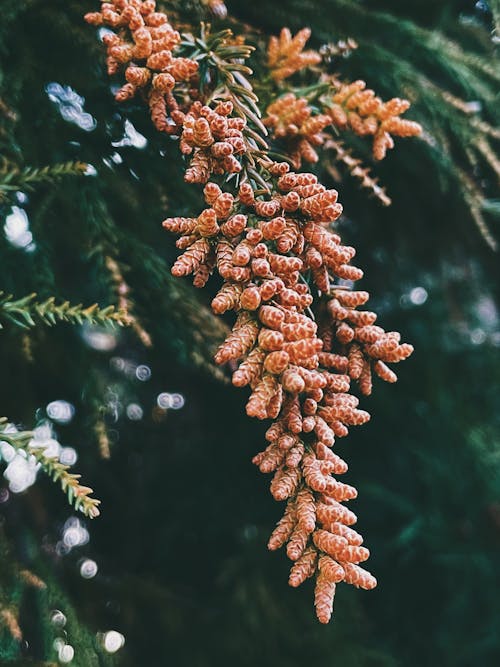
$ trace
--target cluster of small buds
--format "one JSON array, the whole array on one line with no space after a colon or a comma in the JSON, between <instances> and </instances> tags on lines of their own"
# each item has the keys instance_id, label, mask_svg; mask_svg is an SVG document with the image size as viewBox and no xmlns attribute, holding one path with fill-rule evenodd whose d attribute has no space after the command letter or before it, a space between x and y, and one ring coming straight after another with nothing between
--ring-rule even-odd
<instances>
[{"instance_id":1,"label":"cluster of small buds","mask_svg":"<svg viewBox=\"0 0 500 667\"><path fill-rule=\"evenodd\" d=\"M347 470L347 464L331 450L337 438L347 436L349 427L366 423L371 416L359 408L359 399L350 393L351 378L361 383L365 375L366 355L370 355L369 368L384 369L380 364L409 356L412 346L393 346L393 334L380 333L375 344L369 334L380 330L373 326L373 314L355 310L369 297L366 292L350 292L333 284L337 278L357 280L363 273L350 264L355 249L342 245L339 237L327 228L343 211L335 191L324 188L313 174L290 172L286 163L270 163L266 165L273 181L272 193L266 200L247 182L242 182L236 197L209 181L203 190L208 207L196 218L169 218L163 225L180 236L178 245L185 250L173 266L173 275L195 274L195 284L201 285L215 267L224 281L211 306L217 315L233 310L238 316L231 332L217 352L215 362L238 364L232 378L234 386L251 388L246 410L249 417L274 420L266 435L268 446L253 459L263 473L274 473L270 491L277 501L287 501L286 511L269 540L270 550L286 545L287 555L293 562L289 583L295 587L316 573L316 611L320 622L330 621L336 584L342 581L367 589L375 587L376 579L359 565L370 555L359 534L351 528L357 517L342 504L357 496L356 489L335 479ZM319 290L328 295L325 308L329 318L329 336L319 329L309 310L314 300L308 285L300 277L309 268ZM353 330L351 345L336 334L343 325ZM355 348L362 353L360 374L356 368ZM392 380L388 367L382 378Z\"/></svg>"},{"instance_id":2,"label":"cluster of small buds","mask_svg":"<svg viewBox=\"0 0 500 667\"><path fill-rule=\"evenodd\" d=\"M173 53L181 40L181 36L170 24L166 15L162 12L155 11L156 5L154 0L112 0L101 4L101 11L86 14L85 19L89 24L97 26L106 26L117 31L106 32L102 39L107 48L107 59L108 73L112 75L123 69L126 81L116 94L116 99L121 102L131 98L141 89L147 98L153 123L158 130L173 134L179 132L179 126L175 118L179 106L173 94L174 87L180 82L186 82L187 89L191 89L196 81L198 66L196 61L181 57L174 57Z\"/></svg>"},{"instance_id":3,"label":"cluster of small buds","mask_svg":"<svg viewBox=\"0 0 500 667\"><path fill-rule=\"evenodd\" d=\"M332 298L327 302L326 309L325 325L329 332L323 338L325 353L340 345L348 360L348 376L357 383L362 395L370 395L372 391L372 376L373 372L384 381L392 383L397 382L397 374L386 365L390 363L397 363L409 357L413 352L413 346L407 343L401 343L401 335L397 332L388 332L374 324L378 316L374 312L356 310L370 298L368 292L346 290L338 287L331 290ZM338 342L336 347L334 341Z\"/></svg>"},{"instance_id":4,"label":"cluster of small buds","mask_svg":"<svg viewBox=\"0 0 500 667\"><path fill-rule=\"evenodd\" d=\"M268 47L268 65L272 76L275 81L281 81L291 76L296 72L321 62L322 58L320 54L313 50L304 51L305 45L310 38L311 32L309 28L303 28L293 38L288 28L283 28L279 37L271 36Z\"/></svg>"},{"instance_id":5,"label":"cluster of small buds","mask_svg":"<svg viewBox=\"0 0 500 667\"><path fill-rule=\"evenodd\" d=\"M319 158L314 146L321 146L324 142L323 130L332 123L331 117L325 114L312 115L312 110L305 98L298 98L292 93L287 93L271 104L267 109L267 115L263 122L267 127L272 128L273 136L279 139L285 139L287 146L287 152L291 158L294 168L299 169L303 161L314 164Z\"/></svg>"},{"instance_id":6,"label":"cluster of small buds","mask_svg":"<svg viewBox=\"0 0 500 667\"><path fill-rule=\"evenodd\" d=\"M384 103L371 89L366 89L366 83L360 80L347 84L339 84L338 89L329 101L327 109L334 125L342 129L349 128L356 134L360 136L373 136L373 142L372 151L374 159L381 160L385 157L387 150L393 148L394 142L391 135L403 137L415 136L421 134L422 128L418 123L400 118L401 114L409 108L410 104L407 100L396 97Z\"/></svg>"},{"instance_id":7,"label":"cluster of small buds","mask_svg":"<svg viewBox=\"0 0 500 667\"><path fill-rule=\"evenodd\" d=\"M337 438L346 437L350 426L362 425L371 418L351 392L351 380L358 383L362 394L370 394L372 371L390 383L398 379L387 364L407 358L414 348L400 342L399 333L386 332L375 324L376 314L356 309L368 300L367 292L351 291L340 285L361 279L364 272L350 263L356 253L330 227L342 213L337 191L325 188L312 173L291 173L289 164L260 156L254 169L243 172L240 159L252 149L244 136L245 120L233 116L233 104L228 100L202 104L189 88L196 73L195 62L171 56L179 40L163 14L154 12L154 2L116 0L86 19L96 25L129 28L134 43L116 42L108 47L108 55L119 63L129 63L127 83L147 89L154 123L159 129L178 136L180 151L191 159L185 177L187 182L204 184L205 209L196 217L168 217L162 226L179 236L176 245L182 252L171 269L174 276L194 275L194 286L203 287L215 269L224 282L211 303L216 315L232 311L237 315L232 330L214 356L217 364L231 364L233 385L251 389L246 408L248 416L273 422L266 432L267 448L252 459L263 473L273 473L270 489L276 501L286 501L286 508L267 544L272 551L286 545L287 555L293 562L288 583L295 588L310 577L316 576L315 607L321 623L330 621L336 585L342 581L367 590L376 587L376 579L359 565L370 556L361 536L352 528L358 517L343 504L358 495L355 488L336 479L347 470L347 465L332 449ZM314 147L323 143L322 131L329 124L341 125L339 108L347 119L342 123L356 129L351 113L372 127L378 149L392 134L417 134L415 126L397 118L406 108L401 99L383 104L376 97L355 84L343 97L339 88L329 115L313 115L307 101L288 94L269 106L266 122L276 136L292 142L295 162L318 160ZM294 38L286 27L278 38L271 38L268 55L272 77L278 82L322 60L318 52L303 50L311 32L304 28ZM211 179L212 175L228 176L239 173L237 189L229 193ZM135 34L143 28L153 40L166 39L163 50L146 52L144 32ZM181 110L172 92L177 81L188 81ZM205 2L215 8L223 3Z\"/></svg>"},{"instance_id":8,"label":"cluster of small buds","mask_svg":"<svg viewBox=\"0 0 500 667\"><path fill-rule=\"evenodd\" d=\"M346 280L358 280L363 276L363 272L358 268L351 265L350 261L355 255L354 248L342 245L340 237L329 229L331 224L339 217L342 211L342 207L337 201L337 190L327 189L321 184L317 182L317 177L312 174L287 174L279 179L279 186L288 190L286 198L298 195L303 198L299 206L300 212L307 217L301 228L301 235L303 239L303 259L305 268L310 269L312 280L320 292L328 295L332 278L338 278Z\"/></svg>"},{"instance_id":9,"label":"cluster of small buds","mask_svg":"<svg viewBox=\"0 0 500 667\"><path fill-rule=\"evenodd\" d=\"M229 101L220 101L213 109L197 101L192 104L187 114L182 115L182 131L180 139L180 149L183 154L191 156L190 163L185 175L185 181L192 183L206 183L212 174L218 175L239 173L243 167L237 158L247 151L247 145L242 131L246 124L245 118L237 117L231 117L233 110L233 104Z\"/></svg>"}]
</instances>

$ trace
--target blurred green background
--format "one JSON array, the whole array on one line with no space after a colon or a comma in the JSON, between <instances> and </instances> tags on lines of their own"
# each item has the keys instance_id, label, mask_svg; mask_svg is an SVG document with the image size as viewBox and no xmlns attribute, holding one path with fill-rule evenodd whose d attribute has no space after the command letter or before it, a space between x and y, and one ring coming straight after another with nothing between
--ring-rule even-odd
<instances>
[{"instance_id":1,"label":"blurred green background","mask_svg":"<svg viewBox=\"0 0 500 667\"><path fill-rule=\"evenodd\" d=\"M3 478L0 493L0 609L17 609L25 639L17 642L4 623L0 628L1 664L58 664L53 642L59 636L75 648L74 665L209 667L216 665L292 667L493 667L500 664L500 474L498 256L490 247L498 242L499 186L499 91L497 3L459 1L305 0L226 2L231 16L269 34L310 25L315 46L351 36L361 47L347 60L332 64L346 79L364 78L382 97L407 96L414 104L407 116L424 125L424 139L400 140L383 164L373 167L394 202L389 209L370 199L340 167L343 182L337 184L346 214L339 228L345 239L357 247L366 288L386 330L398 329L417 351L400 370L397 386L378 383L373 397L364 400L373 420L337 446L349 463L348 479L360 492L354 505L380 586L370 593L339 586L332 624L321 628L314 617L311 585L289 589L285 555L268 553L265 542L281 511L268 492L268 482L249 461L261 447L265 427L244 416L245 395L223 382L210 365L210 352L224 333L207 309L216 281L202 294L168 274L176 247L159 223L167 215L185 215L198 206L197 194L183 183L176 147L154 130L139 101L120 107L113 101L96 32L81 20L98 2L67 0L3 0L0 28L0 150L8 169L78 160L94 166L83 176L7 191L0 204L4 233L0 234L1 289L20 297L31 292L86 303L116 303L115 289L104 262L109 255L119 262L138 316L155 343L147 350L131 331L110 332L64 325L25 333L7 323L0 333L1 413L26 428L51 417L59 441L78 453L77 467L102 501L102 516L95 521L76 520L58 489L43 477L24 494L12 494ZM114 655L103 649L103 632L121 632L126 644ZM47 582L47 589L30 588L18 575L26 567ZM99 438L103 424L110 438L111 459L100 458ZM196 23L200 3L173 3L177 9ZM369 163L369 146L352 136L350 146ZM94 577L81 576L90 561L99 567ZM460 110L450 99L466 101L470 111ZM54 610L62 611L67 622L61 627Z\"/></svg>"}]
</instances>

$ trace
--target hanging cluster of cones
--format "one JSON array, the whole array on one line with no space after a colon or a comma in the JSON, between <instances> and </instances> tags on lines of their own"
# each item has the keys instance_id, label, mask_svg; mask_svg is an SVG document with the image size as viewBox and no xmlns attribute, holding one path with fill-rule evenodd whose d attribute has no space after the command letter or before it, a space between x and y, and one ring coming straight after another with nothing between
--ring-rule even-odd
<instances>
[{"instance_id":1,"label":"hanging cluster of cones","mask_svg":"<svg viewBox=\"0 0 500 667\"><path fill-rule=\"evenodd\" d=\"M324 188L313 174L290 172L287 163L267 163L272 192L264 198L246 181L235 196L209 181L204 190L207 207L197 218L169 218L163 222L168 230L179 234L182 247L187 236L193 241L173 266L174 275L206 276L215 268L225 281L211 304L217 315L232 310L238 314L233 329L216 354L216 363L238 362L232 384L252 389L247 406L247 415L274 421L265 434L269 445L253 459L263 473L274 473L270 489L275 500L288 502L284 514L269 541L270 550L287 545L287 556L293 561L289 582L294 587L316 574L316 609L319 620L326 623L331 617L335 587L341 580L363 588L374 588L376 579L360 565L369 555L360 535L351 528L357 517L342 504L358 495L354 488L335 479L347 470L347 464L331 450L336 439L347 435L349 427L367 422L370 414L358 408L359 401L350 391L351 382L357 382L363 394L371 393L372 371L390 383L397 377L387 365L407 358L413 350L396 332L387 332L375 325L376 313L358 310L368 299L368 292L350 290L338 285L338 279L354 282L362 277L362 271L350 263L356 251L342 244L340 238L329 230L330 224L342 214L336 191ZM315 289L311 289L301 278L310 271ZM322 294L321 306L316 306L313 292Z\"/></svg>"},{"instance_id":2,"label":"hanging cluster of cones","mask_svg":"<svg viewBox=\"0 0 500 667\"><path fill-rule=\"evenodd\" d=\"M317 52L313 50L304 51L304 48L311 35L310 28L303 28L293 38L288 28L283 28L279 37L271 36L268 47L268 65L271 75L275 81L281 81L293 75L294 73L306 68L319 64L322 59L321 55Z\"/></svg>"},{"instance_id":3,"label":"hanging cluster of cones","mask_svg":"<svg viewBox=\"0 0 500 667\"><path fill-rule=\"evenodd\" d=\"M274 137L286 140L291 160L295 168L299 169L303 160L309 163L316 163L319 159L315 146L321 146L324 142L323 130L332 123L330 116L325 114L312 115L312 109L305 98L298 98L291 92L281 97L270 105L266 111L267 115L263 122L267 127L272 128Z\"/></svg>"},{"instance_id":4,"label":"hanging cluster of cones","mask_svg":"<svg viewBox=\"0 0 500 667\"><path fill-rule=\"evenodd\" d=\"M359 80L352 83L339 85L337 90L329 102L329 111L333 124L340 129L348 128L360 136L373 136L372 152L375 160L382 160L386 155L387 150L393 148L394 144L393 136L406 137L419 135L423 129L418 123L404 119L400 117L411 105L406 99L394 98L384 103L371 89L367 89L365 81Z\"/></svg>"},{"instance_id":5,"label":"hanging cluster of cones","mask_svg":"<svg viewBox=\"0 0 500 667\"><path fill-rule=\"evenodd\" d=\"M115 96L117 100L123 102L141 92L149 105L152 120L158 130L171 134L178 133L183 121L178 117L179 106L172 92L175 86L179 90L179 84L192 95L196 94L198 65L196 61L186 58L173 56L173 52L181 41L181 35L171 26L165 13L155 11L156 5L154 0L112 0L108 2L102 2L101 11L85 14L85 20L90 24L96 26L106 26L113 29L103 35L102 40L107 50L107 64L108 74L113 75L123 70L126 82L117 92Z\"/></svg>"},{"instance_id":6,"label":"hanging cluster of cones","mask_svg":"<svg viewBox=\"0 0 500 667\"><path fill-rule=\"evenodd\" d=\"M287 93L271 104L267 109L266 125L272 128L274 137L286 140L294 166L300 167L302 159L311 164L319 159L313 147L322 145L327 137L323 132L329 125L341 130L349 129L359 136L373 136L372 153L375 160L382 160L386 155L387 150L394 147L393 136L406 137L419 135L423 128L417 123L400 117L411 105L406 99L396 98L384 102L361 80L345 84L329 74L318 77L329 83L330 93L319 97L320 112L315 114L305 97L298 98L292 93ZM295 73L321 61L321 56L317 51L303 51L311 32L303 28L293 39L287 29L283 29L279 39L272 36L268 49L268 63L274 80L279 82Z\"/></svg>"},{"instance_id":7,"label":"hanging cluster of cones","mask_svg":"<svg viewBox=\"0 0 500 667\"><path fill-rule=\"evenodd\" d=\"M364 276L361 270L350 263L356 253L330 228L343 212L335 191L322 185L314 174L292 172L288 163L272 161L263 151L257 152L245 133L246 121L237 116L228 91L225 100L220 90L215 102L205 104L199 99L186 101L183 79L180 84L184 109L175 98L176 84L166 93L177 105L167 101L171 126L175 126L181 151L191 159L185 177L188 182L203 183L206 206L196 217L171 217L162 222L166 229L178 235L177 246L182 252L171 270L175 276L193 275L195 285L202 288L215 270L222 279L222 285L211 305L216 315L232 311L237 315L231 332L216 353L216 363L233 365L233 385L251 389L246 409L249 416L273 421L266 433L267 446L253 460L263 473L272 473L271 492L276 501L286 501L285 512L268 541L271 551L284 545L292 564L289 582L294 587L315 576L315 602L318 619L325 624L331 617L336 585L342 581L368 590L376 586L376 579L360 565L370 556L361 536L351 527L358 519L344 504L358 495L355 488L336 479L347 470L347 465L333 450L336 439L347 436L349 427L366 423L371 415L358 408L359 400L350 390L355 382L363 395L372 392L372 372L389 383L398 379L388 365L406 359L414 350L395 332L386 332L376 324L376 313L358 309L368 301L368 292L354 290L354 283ZM310 33L302 30L297 40L286 31L271 43L270 59L278 68L277 80L317 59L302 49ZM311 118L306 107L290 99L294 106L294 124L309 141L321 128L304 129ZM116 13L123 16L131 6L141 14L141 8L155 3L115 0ZM104 12L92 16L91 22L98 25ZM274 108L281 118L280 100Z\"/></svg>"}]
</instances>

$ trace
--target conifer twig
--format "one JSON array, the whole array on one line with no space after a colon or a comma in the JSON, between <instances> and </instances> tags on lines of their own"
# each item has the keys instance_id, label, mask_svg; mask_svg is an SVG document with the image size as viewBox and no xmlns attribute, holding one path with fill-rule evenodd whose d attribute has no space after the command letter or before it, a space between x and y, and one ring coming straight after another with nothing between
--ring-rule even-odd
<instances>
[{"instance_id":1,"label":"conifer twig","mask_svg":"<svg viewBox=\"0 0 500 667\"><path fill-rule=\"evenodd\" d=\"M0 292L0 328L3 327L2 320L6 321L24 329L28 329L36 326L40 323L48 326L52 326L59 322L66 322L80 325L84 323L115 326L115 325L124 326L130 324L130 316L126 312L111 305L101 309L97 304L85 307L80 304L73 305L67 301L57 304L54 296L42 302L36 302L36 292L18 299Z\"/></svg>"},{"instance_id":2,"label":"conifer twig","mask_svg":"<svg viewBox=\"0 0 500 667\"><path fill-rule=\"evenodd\" d=\"M43 446L33 445L34 431L28 431L6 432L7 418L0 418L0 439L6 442L19 451L24 451L27 457L32 456L50 478L55 482L59 482L62 490L67 496L69 504L90 518L96 518L100 513L98 506L101 501L89 496L93 492L91 488L80 484L80 475L68 472L69 466L61 463L58 458L46 455Z\"/></svg>"},{"instance_id":3,"label":"conifer twig","mask_svg":"<svg viewBox=\"0 0 500 667\"><path fill-rule=\"evenodd\" d=\"M346 149L342 142L332 139L328 139L324 145L325 150L331 150L335 152L337 160L343 163L347 168L352 177L358 179L360 186L368 190L385 206L390 206L392 202L390 198L383 187L378 184L377 180L371 176L367 167L363 167L361 160L354 157L349 149Z\"/></svg>"},{"instance_id":4,"label":"conifer twig","mask_svg":"<svg viewBox=\"0 0 500 667\"><path fill-rule=\"evenodd\" d=\"M78 161L71 161L63 163L41 167L30 167L20 168L5 161L3 165L0 169L0 200L10 193L15 192L20 190L27 191L33 190L36 185L41 184L52 184L66 177L82 176L87 171L88 164Z\"/></svg>"}]
</instances>

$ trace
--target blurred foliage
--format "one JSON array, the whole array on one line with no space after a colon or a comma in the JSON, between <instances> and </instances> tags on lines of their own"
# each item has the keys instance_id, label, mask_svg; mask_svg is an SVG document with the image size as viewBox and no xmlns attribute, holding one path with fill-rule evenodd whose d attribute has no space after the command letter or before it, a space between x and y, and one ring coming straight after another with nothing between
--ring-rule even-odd
<instances>
[{"instance_id":1,"label":"blurred foliage","mask_svg":"<svg viewBox=\"0 0 500 667\"><path fill-rule=\"evenodd\" d=\"M3 319L22 328L35 327L37 323L43 323L50 326L63 321L79 324L87 323L94 324L126 324L126 316L112 306L102 309L95 304L85 308L80 304L72 305L68 302L56 304L54 298L50 297L42 303L36 302L36 294L34 293L13 301L10 295L5 296L0 291L0 321Z\"/></svg>"},{"instance_id":2,"label":"blurred foliage","mask_svg":"<svg viewBox=\"0 0 500 667\"><path fill-rule=\"evenodd\" d=\"M130 330L38 326L25 333L10 324L1 331L2 413L27 427L47 417L47 404L62 397L77 408L71 423L57 426L59 437L79 451L79 468L101 498L103 515L91 525L89 544L68 550L61 539L68 514L57 488L44 481L19 497L2 490L0 606L15 613L24 636L19 642L4 622L0 635L0 659L11 665L58 664L53 642L60 632L51 620L54 608L66 615L65 640L75 647L74 665L222 665L383 667L489 667L498 664L500 515L498 256L489 247L498 239L498 175L492 155L498 154L499 78L496 56L500 10L497 2L365 0L287 0L281 3L227 1L233 29L246 20L245 32L262 48L265 34L310 25L317 46L351 36L360 46L347 60L332 61L332 68L348 79L362 78L384 98L399 94L413 100L411 116L426 128L423 141L401 142L375 171L394 202L388 209L367 198L348 175L339 186L346 215L340 231L357 248L368 289L386 328L401 330L418 350L402 372L398 387L382 386L366 403L373 421L342 446L361 497L355 502L380 586L370 594L340 588L332 626L317 626L309 607L310 590L288 590L283 557L265 553L266 538L279 511L249 461L263 437L263 426L244 419L244 398L219 381L209 359L225 331L193 288L169 275L176 250L159 223L167 215L186 215L199 205L191 188L184 184L175 146L154 131L139 101L120 108L113 100L95 31L82 23L82 14L96 7L91 0L3 1L0 28L0 151L11 176L0 171L0 183L15 184L0 201L2 220L23 209L33 239L23 247L0 235L1 289L16 301L36 290L41 301L118 305L115 282L106 267L107 256L119 263L134 302L134 313L155 343L145 349ZM113 657L100 650L96 633L111 629L124 633L126 646ZM183 21L201 18L200 3L171 3ZM100 569L95 579L83 579L79 574L82 557L95 559ZM160 394L186 398L182 410L161 407ZM85 172L59 179L61 165L90 164ZM42 578L47 588L31 587L19 573L25 568ZM350 146L369 163L368 148L353 135ZM103 459L103 426L111 459Z\"/></svg>"}]
</instances>

